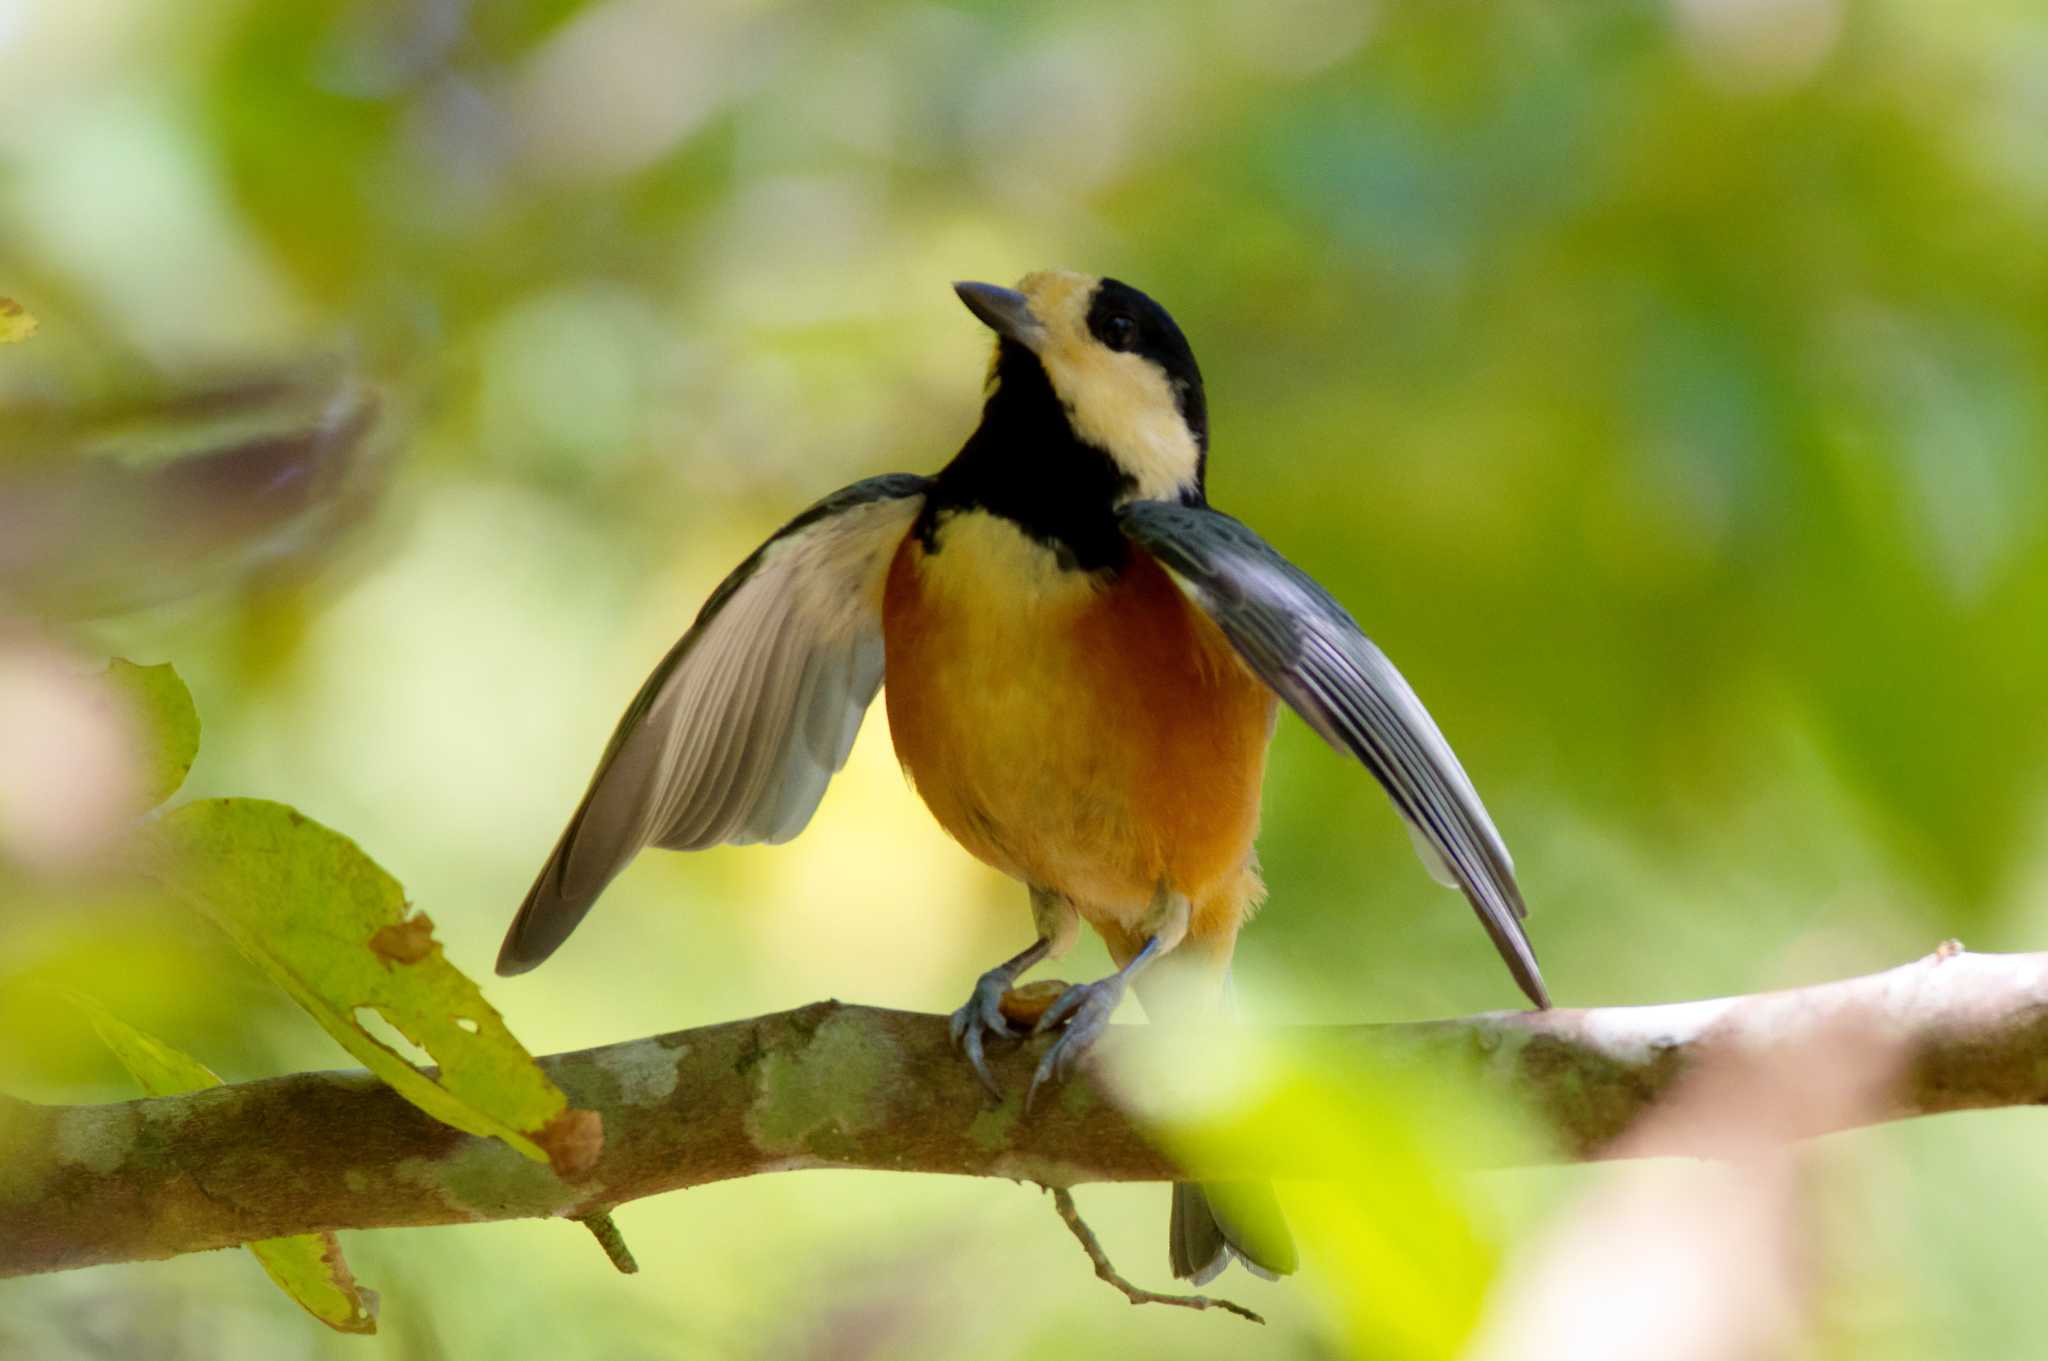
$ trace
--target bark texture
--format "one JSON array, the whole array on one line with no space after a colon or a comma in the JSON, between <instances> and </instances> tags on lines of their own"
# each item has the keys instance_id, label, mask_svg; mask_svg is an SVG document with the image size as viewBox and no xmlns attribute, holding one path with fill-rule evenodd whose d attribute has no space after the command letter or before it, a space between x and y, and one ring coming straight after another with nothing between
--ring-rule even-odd
<instances>
[{"instance_id":1,"label":"bark texture","mask_svg":"<svg viewBox=\"0 0 2048 1361\"><path fill-rule=\"evenodd\" d=\"M1275 1148L1234 1165L1181 1166L1159 1150L1093 1072L1080 1074L1023 1118L1019 1102L1044 1040L999 1048L991 1062L1010 1097L993 1107L950 1044L944 1017L825 1002L789 1012L640 1039L541 1060L574 1103L602 1113L604 1153L588 1175L570 1184L503 1145L442 1126L363 1073L309 1073L104 1106L42 1106L0 1097L0 1277L167 1256L316 1230L432 1225L545 1216L579 1218L664 1191L769 1172L838 1167L1000 1177L1064 1186L1093 1181L1330 1174ZM1294 1031L1337 1063L1377 1069L1392 1060L1467 1071L1505 1091L1553 1133L1558 1158L1600 1157L1705 1055L1733 1054L1796 1065L1845 1042L1884 1046L1896 1054L1899 1078L1879 1119L2048 1102L2048 954L1975 955L1950 948L1887 973L1775 993L1660 1006L1494 1013L1423 1023ZM1118 1026L1102 1044L1096 1073L1117 1070L1119 1052L1190 1043L1186 1038ZM1828 1128L1757 1112L1776 1137L1806 1137ZM1687 1152L1683 1138L1628 1152Z\"/></svg>"}]
</instances>

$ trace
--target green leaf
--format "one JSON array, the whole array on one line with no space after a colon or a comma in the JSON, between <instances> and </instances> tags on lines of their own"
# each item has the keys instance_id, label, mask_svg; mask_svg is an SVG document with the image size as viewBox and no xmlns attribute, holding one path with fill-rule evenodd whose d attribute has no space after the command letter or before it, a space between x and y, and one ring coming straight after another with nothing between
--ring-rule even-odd
<instances>
[{"instance_id":1,"label":"green leaf","mask_svg":"<svg viewBox=\"0 0 2048 1361\"><path fill-rule=\"evenodd\" d=\"M1263 1150L1286 1149L1287 1157L1332 1173L1295 1194L1282 1187L1284 1209L1301 1241L1301 1259L1318 1263L1352 1341L1351 1354L1400 1361L1454 1361L1464 1350L1498 1266L1499 1249L1470 1200L1451 1150L1519 1148L1523 1137L1511 1116L1483 1100L1454 1074L1416 1072L1397 1062L1378 1063L1310 1050L1285 1054L1235 1053L1226 1042L1217 1052L1219 1067L1237 1072L1235 1096L1219 1103L1212 1095L1162 1122L1166 1144L1193 1162L1243 1166L1272 1160Z\"/></svg>"},{"instance_id":2,"label":"green leaf","mask_svg":"<svg viewBox=\"0 0 2048 1361\"><path fill-rule=\"evenodd\" d=\"M312 1315L338 1331L361 1334L376 1333L377 1293L362 1286L354 1279L333 1233L319 1233L254 1242L246 1245L273 1281Z\"/></svg>"},{"instance_id":3,"label":"green leaf","mask_svg":"<svg viewBox=\"0 0 2048 1361\"><path fill-rule=\"evenodd\" d=\"M161 1096L199 1090L222 1084L222 1079L204 1064L153 1036L120 1020L94 999L68 989L56 989L88 1019L99 1038L150 1096Z\"/></svg>"},{"instance_id":4,"label":"green leaf","mask_svg":"<svg viewBox=\"0 0 2048 1361\"><path fill-rule=\"evenodd\" d=\"M171 664L143 666L116 657L107 671L107 682L129 702L141 730L140 761L144 785L145 811L162 803L180 788L198 752L201 725L191 695Z\"/></svg>"},{"instance_id":5,"label":"green leaf","mask_svg":"<svg viewBox=\"0 0 2048 1361\"><path fill-rule=\"evenodd\" d=\"M356 1283L333 1233L317 1233L250 1242L246 1245L273 1281L315 1318L340 1332L375 1334L377 1295ZM63 989L64 997L86 1017L102 1041L149 1095L160 1096L220 1086L223 1080L199 1061L159 1039L124 1022L91 997Z\"/></svg>"},{"instance_id":6,"label":"green leaf","mask_svg":"<svg viewBox=\"0 0 2048 1361\"><path fill-rule=\"evenodd\" d=\"M602 1129L597 1113L571 1109L562 1091L544 1074L469 978L447 961L424 913L411 915L400 885L351 841L282 804L250 799L214 799L185 804L149 830L159 852L157 875L174 894L207 915L350 1052L399 1093L438 1120L469 1133L499 1139L568 1178L586 1171L602 1149ZM430 1077L370 1033L357 1017L372 1010L439 1063L439 1076Z\"/></svg>"}]
</instances>

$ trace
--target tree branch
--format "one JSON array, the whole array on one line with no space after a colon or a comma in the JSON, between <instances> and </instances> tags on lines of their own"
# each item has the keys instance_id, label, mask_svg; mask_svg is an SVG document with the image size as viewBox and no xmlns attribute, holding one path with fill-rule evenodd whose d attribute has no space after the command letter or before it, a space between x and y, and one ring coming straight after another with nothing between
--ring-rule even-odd
<instances>
[{"instance_id":1,"label":"tree branch","mask_svg":"<svg viewBox=\"0 0 2048 1361\"><path fill-rule=\"evenodd\" d=\"M1078 1075L1025 1120L1018 1104L1043 1041L1000 1049L991 1061L1010 1098L994 1109L949 1043L945 1018L826 1002L793 1011L636 1040L541 1060L574 1102L602 1113L606 1146L593 1172L571 1185L502 1145L442 1126L363 1073L309 1073L105 1106L41 1106L0 1097L0 1277L167 1256L314 1230L432 1225L539 1216L576 1218L665 1191L768 1172L833 1167L995 1176L1062 1186L1092 1181L1328 1175L1285 1148L1244 1154L1242 1163L1183 1167L1157 1149L1089 1074ZM1853 1034L1903 1046L1905 1075L1884 1118L2048 1102L2048 955L1975 955L1946 950L1884 974L1777 993L1662 1006L1481 1014L1453 1021L1301 1030L1341 1063L1382 1067L1390 1057L1466 1067L1528 1107L1567 1158L1600 1157L1704 1051L1794 1054L1821 1035ZM1102 1051L1177 1042L1141 1027L1114 1027ZM1786 1126L1784 1138L1824 1132Z\"/></svg>"}]
</instances>

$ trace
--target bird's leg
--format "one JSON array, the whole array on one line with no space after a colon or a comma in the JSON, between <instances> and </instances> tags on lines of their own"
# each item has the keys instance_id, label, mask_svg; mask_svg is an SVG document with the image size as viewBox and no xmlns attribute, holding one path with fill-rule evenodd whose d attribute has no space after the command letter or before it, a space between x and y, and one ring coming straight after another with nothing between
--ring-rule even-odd
<instances>
[{"instance_id":1,"label":"bird's leg","mask_svg":"<svg viewBox=\"0 0 2048 1361\"><path fill-rule=\"evenodd\" d=\"M1033 914L1040 936L1030 947L980 975L967 1003L953 1013L949 1024L953 1042L962 1049L985 1088L999 1101L1004 1095L989 1070L984 1055L985 1037L991 1033L1007 1039L1016 1036L1001 1011L1000 1002L1021 974L1043 960L1066 952L1078 932L1078 913L1064 898L1045 890L1033 889L1031 894Z\"/></svg>"},{"instance_id":2,"label":"bird's leg","mask_svg":"<svg viewBox=\"0 0 2048 1361\"><path fill-rule=\"evenodd\" d=\"M1050 951L1051 941L1042 937L1020 953L980 975L968 1001L951 1015L949 1028L954 1044L962 1050L985 1088L1000 1101L1003 1092L988 1068L984 1055L985 1036L992 1034L1009 1039L1016 1034L1001 1013L1000 1002L1019 975L1045 958Z\"/></svg>"},{"instance_id":3,"label":"bird's leg","mask_svg":"<svg viewBox=\"0 0 2048 1361\"><path fill-rule=\"evenodd\" d=\"M1065 1020L1066 1029L1041 1058L1026 1097L1025 1108L1028 1113L1037 1090L1047 1080L1064 1081L1077 1061L1100 1039L1134 975L1179 945L1189 929L1190 905L1185 895L1162 888L1140 928L1145 934L1143 947L1114 974L1088 983L1073 985L1060 995L1040 1018L1032 1033L1043 1033Z\"/></svg>"}]
</instances>

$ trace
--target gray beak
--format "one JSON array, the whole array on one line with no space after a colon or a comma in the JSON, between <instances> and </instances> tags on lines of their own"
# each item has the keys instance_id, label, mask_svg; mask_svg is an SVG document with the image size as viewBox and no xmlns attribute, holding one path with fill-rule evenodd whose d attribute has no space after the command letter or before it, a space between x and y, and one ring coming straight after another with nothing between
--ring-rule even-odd
<instances>
[{"instance_id":1,"label":"gray beak","mask_svg":"<svg viewBox=\"0 0 2048 1361\"><path fill-rule=\"evenodd\" d=\"M1043 327L1031 312L1028 300L1021 292L991 284L976 282L956 282L953 286L956 293L971 312L1000 336L1034 349L1043 332Z\"/></svg>"}]
</instances>

